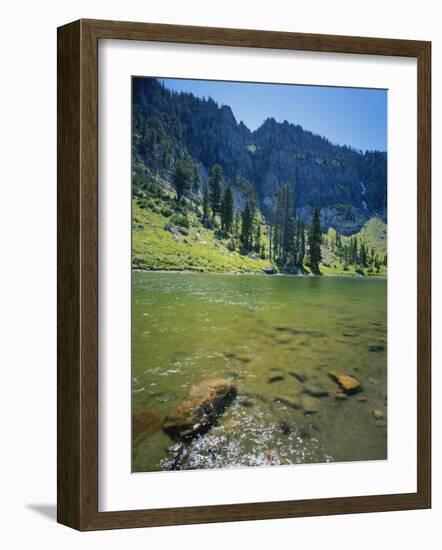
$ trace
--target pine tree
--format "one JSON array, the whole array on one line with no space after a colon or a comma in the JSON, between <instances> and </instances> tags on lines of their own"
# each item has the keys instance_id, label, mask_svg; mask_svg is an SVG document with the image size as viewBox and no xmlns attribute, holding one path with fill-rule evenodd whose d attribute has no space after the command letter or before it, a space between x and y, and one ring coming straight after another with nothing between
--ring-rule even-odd
<instances>
[{"instance_id":1,"label":"pine tree","mask_svg":"<svg viewBox=\"0 0 442 550\"><path fill-rule=\"evenodd\" d=\"M365 245L364 243L361 243L360 252L360 261L361 265L366 266L367 266L367 257Z\"/></svg>"},{"instance_id":2,"label":"pine tree","mask_svg":"<svg viewBox=\"0 0 442 550\"><path fill-rule=\"evenodd\" d=\"M316 205L313 209L311 225L310 225L308 233L309 259L309 264L313 272L313 273L320 274L319 265L322 259L321 250L322 237L322 233L320 225L320 214L319 209Z\"/></svg>"},{"instance_id":3,"label":"pine tree","mask_svg":"<svg viewBox=\"0 0 442 550\"><path fill-rule=\"evenodd\" d=\"M374 259L374 265L376 273L379 273L380 271L380 263L378 255L376 255Z\"/></svg>"},{"instance_id":4,"label":"pine tree","mask_svg":"<svg viewBox=\"0 0 442 550\"><path fill-rule=\"evenodd\" d=\"M233 232L235 238L239 239L240 237L241 217L241 215L237 212L235 216L234 215Z\"/></svg>"},{"instance_id":5,"label":"pine tree","mask_svg":"<svg viewBox=\"0 0 442 550\"><path fill-rule=\"evenodd\" d=\"M234 214L233 207L234 207L233 200L233 196L230 183L226 188L222 196L221 205L221 225L222 229L228 233L230 232L232 227Z\"/></svg>"},{"instance_id":6,"label":"pine tree","mask_svg":"<svg viewBox=\"0 0 442 550\"><path fill-rule=\"evenodd\" d=\"M262 251L261 250L261 225L259 221L258 221L255 238L255 250L258 252Z\"/></svg>"},{"instance_id":7,"label":"pine tree","mask_svg":"<svg viewBox=\"0 0 442 550\"><path fill-rule=\"evenodd\" d=\"M305 228L304 221L301 217L301 219L299 223L299 244L297 249L298 251L298 259L297 261L298 267L303 268L303 264L305 256L306 249L305 242Z\"/></svg>"},{"instance_id":8,"label":"pine tree","mask_svg":"<svg viewBox=\"0 0 442 550\"><path fill-rule=\"evenodd\" d=\"M338 251L342 248L342 243L341 234L337 231L336 233L335 244Z\"/></svg>"},{"instance_id":9,"label":"pine tree","mask_svg":"<svg viewBox=\"0 0 442 550\"><path fill-rule=\"evenodd\" d=\"M294 203L292 189L288 183L284 183L278 190L276 208L274 216L273 233L273 258L282 264L294 264L296 255L295 244L295 232Z\"/></svg>"},{"instance_id":10,"label":"pine tree","mask_svg":"<svg viewBox=\"0 0 442 550\"><path fill-rule=\"evenodd\" d=\"M195 166L191 160L187 159L178 160L175 166L175 170L172 182L176 192L177 196L177 201L180 201L184 194L189 190L196 179L197 174Z\"/></svg>"},{"instance_id":11,"label":"pine tree","mask_svg":"<svg viewBox=\"0 0 442 550\"><path fill-rule=\"evenodd\" d=\"M205 183L203 190L203 204L202 202L203 210L203 222L205 225L209 221L210 209L210 205L209 188L207 183Z\"/></svg>"},{"instance_id":12,"label":"pine tree","mask_svg":"<svg viewBox=\"0 0 442 550\"><path fill-rule=\"evenodd\" d=\"M212 211L212 218L214 218L216 214L220 214L221 208L221 195L222 191L221 184L223 176L223 169L218 163L212 166L210 175L209 180L210 202Z\"/></svg>"},{"instance_id":13,"label":"pine tree","mask_svg":"<svg viewBox=\"0 0 442 550\"><path fill-rule=\"evenodd\" d=\"M242 222L241 235L240 239L243 246L246 250L250 250L252 243L253 219L253 215L250 206L249 202L247 201L244 209L242 213Z\"/></svg>"},{"instance_id":14,"label":"pine tree","mask_svg":"<svg viewBox=\"0 0 442 550\"><path fill-rule=\"evenodd\" d=\"M273 218L274 220L272 229L272 233L271 240L272 238L273 258L276 262L280 255L280 220L282 215L280 202L278 199Z\"/></svg>"},{"instance_id":15,"label":"pine tree","mask_svg":"<svg viewBox=\"0 0 442 550\"><path fill-rule=\"evenodd\" d=\"M294 240L295 236L295 227L294 208L293 195L289 184L285 184L283 193L284 203L284 217L283 240L283 257L285 262L292 264L294 263L295 244Z\"/></svg>"},{"instance_id":16,"label":"pine tree","mask_svg":"<svg viewBox=\"0 0 442 550\"><path fill-rule=\"evenodd\" d=\"M354 264L358 263L359 259L359 251L357 237L355 237L351 239L350 244L350 263Z\"/></svg>"}]
</instances>

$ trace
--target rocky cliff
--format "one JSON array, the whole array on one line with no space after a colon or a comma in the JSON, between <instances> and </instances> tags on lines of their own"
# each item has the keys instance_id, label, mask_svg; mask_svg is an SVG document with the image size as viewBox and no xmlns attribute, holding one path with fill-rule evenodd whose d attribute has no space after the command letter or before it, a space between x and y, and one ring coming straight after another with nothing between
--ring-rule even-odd
<instances>
[{"instance_id":1,"label":"rocky cliff","mask_svg":"<svg viewBox=\"0 0 442 550\"><path fill-rule=\"evenodd\" d=\"M313 204L321 207L321 221L324 230L333 227L345 234L351 234L359 230L367 220L375 216L386 220L387 152L364 152L331 143L326 137L316 135L300 126L285 121L281 123L270 117L253 133L241 122L237 122L229 106L220 106L210 98L200 99L191 94L170 92L155 78L133 78L133 170L147 172L160 179L170 180L177 159L189 154L198 168L200 181L204 182L212 165L221 164L226 178L231 180L235 193L235 202L240 203L246 188L255 188L263 215L270 216L273 209L277 190L282 183L287 182L293 187L297 215L308 219Z\"/></svg>"}]
</instances>

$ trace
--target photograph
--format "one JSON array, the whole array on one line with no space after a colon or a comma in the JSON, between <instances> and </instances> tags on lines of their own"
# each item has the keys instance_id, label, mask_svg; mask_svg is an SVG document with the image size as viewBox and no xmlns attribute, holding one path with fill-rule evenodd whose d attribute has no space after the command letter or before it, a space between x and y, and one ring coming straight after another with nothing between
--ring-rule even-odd
<instances>
[{"instance_id":1,"label":"photograph","mask_svg":"<svg viewBox=\"0 0 442 550\"><path fill-rule=\"evenodd\" d=\"M387 125L388 93L386 89L132 76L131 165L131 317L132 472L149 472L387 460L387 270Z\"/></svg>"}]
</instances>

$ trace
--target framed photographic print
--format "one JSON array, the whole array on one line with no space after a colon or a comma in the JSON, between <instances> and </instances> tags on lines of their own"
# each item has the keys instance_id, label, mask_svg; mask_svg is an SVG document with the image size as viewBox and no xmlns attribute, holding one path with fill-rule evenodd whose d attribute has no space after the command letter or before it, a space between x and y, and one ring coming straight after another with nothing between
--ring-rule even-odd
<instances>
[{"instance_id":1,"label":"framed photographic print","mask_svg":"<svg viewBox=\"0 0 442 550\"><path fill-rule=\"evenodd\" d=\"M87 20L80 20L58 29L58 521L79 530L89 530L411 509L430 507L430 158L430 42Z\"/></svg>"}]
</instances>

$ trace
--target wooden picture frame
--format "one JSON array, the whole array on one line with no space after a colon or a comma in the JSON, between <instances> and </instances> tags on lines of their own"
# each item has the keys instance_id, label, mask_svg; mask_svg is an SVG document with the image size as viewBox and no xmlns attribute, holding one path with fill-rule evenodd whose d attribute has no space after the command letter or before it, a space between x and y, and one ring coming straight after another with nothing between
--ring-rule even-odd
<instances>
[{"instance_id":1,"label":"wooden picture frame","mask_svg":"<svg viewBox=\"0 0 442 550\"><path fill-rule=\"evenodd\" d=\"M429 508L431 504L431 422L430 418L431 272L430 195L431 173L431 46L430 42L357 37L322 35L93 20L80 20L58 28L58 461L58 522L80 530L91 530L294 517ZM413 493L224 505L108 512L98 512L98 160L98 43L99 39L115 39L292 50L413 57L417 59L418 75L418 198L418 236L417 259L418 278L417 435L417 492Z\"/></svg>"}]
</instances>

